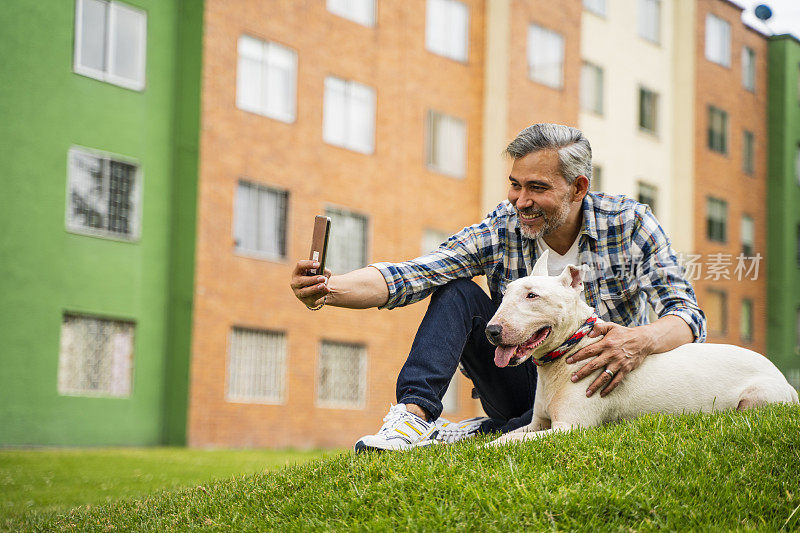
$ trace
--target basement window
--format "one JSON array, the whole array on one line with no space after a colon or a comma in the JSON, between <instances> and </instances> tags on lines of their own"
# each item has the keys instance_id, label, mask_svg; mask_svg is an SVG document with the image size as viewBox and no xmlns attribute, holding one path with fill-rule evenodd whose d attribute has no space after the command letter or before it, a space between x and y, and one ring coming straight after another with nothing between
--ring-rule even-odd
<instances>
[{"instance_id":1,"label":"basement window","mask_svg":"<svg viewBox=\"0 0 800 533\"><path fill-rule=\"evenodd\" d=\"M134 347L134 335L135 325L131 322L65 313L62 323L60 343L58 379L58 391L61 395L114 397L125 398L131 396Z\"/></svg>"},{"instance_id":2,"label":"basement window","mask_svg":"<svg viewBox=\"0 0 800 533\"><path fill-rule=\"evenodd\" d=\"M286 385L286 361L287 355L286 338L284 333L241 328L232 328L229 340L226 399L228 402L278 404L284 402Z\"/></svg>"}]
</instances>

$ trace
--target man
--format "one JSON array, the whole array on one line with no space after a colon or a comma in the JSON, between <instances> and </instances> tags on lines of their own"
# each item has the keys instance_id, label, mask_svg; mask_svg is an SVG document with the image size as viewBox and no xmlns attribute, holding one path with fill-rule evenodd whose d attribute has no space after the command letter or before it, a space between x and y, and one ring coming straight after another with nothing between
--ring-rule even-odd
<instances>
[{"instance_id":1,"label":"man","mask_svg":"<svg viewBox=\"0 0 800 533\"><path fill-rule=\"evenodd\" d=\"M589 265L584 297L606 323L596 325L590 335L605 337L570 357L568 363L596 357L571 377L577 382L601 367L606 370L587 388L587 395L611 393L650 354L705 340L705 319L665 234L648 207L623 197L589 193L592 166L590 144L578 129L554 124L536 124L521 131L505 152L513 159L508 197L486 219L450 237L437 251L404 263L378 263L343 275L305 276L313 262L298 261L290 283L298 299L313 310L325 305L355 308L392 308L413 303L434 293L397 382L397 405L392 406L377 434L359 439L355 449L405 449L429 442L432 436L454 441L478 432L507 432L530 423L536 384L536 369L532 360L516 367L497 368L493 363L494 346L488 342L483 330L498 306L507 283L529 274L537 258L548 248L550 275L559 274L566 264ZM436 425L442 409L441 399L459 363L476 387L488 419L472 419L461 424ZM469 278L486 274L491 298ZM660 318L647 324L647 300Z\"/></svg>"}]
</instances>

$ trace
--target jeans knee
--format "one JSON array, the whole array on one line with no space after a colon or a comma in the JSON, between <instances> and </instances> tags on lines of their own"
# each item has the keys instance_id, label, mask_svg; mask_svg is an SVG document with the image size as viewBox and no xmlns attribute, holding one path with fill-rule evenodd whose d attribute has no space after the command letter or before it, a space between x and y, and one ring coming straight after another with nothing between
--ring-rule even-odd
<instances>
[{"instance_id":1,"label":"jeans knee","mask_svg":"<svg viewBox=\"0 0 800 533\"><path fill-rule=\"evenodd\" d=\"M432 302L444 300L451 301L455 299L458 300L471 301L475 299L488 298L485 292L475 282L470 279L463 278L459 278L437 288L432 297Z\"/></svg>"}]
</instances>

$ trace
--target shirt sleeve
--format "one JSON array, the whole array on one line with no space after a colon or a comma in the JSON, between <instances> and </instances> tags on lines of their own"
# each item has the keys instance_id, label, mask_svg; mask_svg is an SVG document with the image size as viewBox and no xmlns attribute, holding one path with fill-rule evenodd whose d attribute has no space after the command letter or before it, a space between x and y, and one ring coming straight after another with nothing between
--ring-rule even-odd
<instances>
[{"instance_id":1,"label":"shirt sleeve","mask_svg":"<svg viewBox=\"0 0 800 533\"><path fill-rule=\"evenodd\" d=\"M638 265L637 279L640 289L644 292L659 318L668 315L674 315L683 319L690 328L694 336L694 342L704 342L707 334L705 315L698 305L695 294L690 282L685 277L684 270L680 264L667 236L650 209L637 210L638 224L633 237L635 246L642 252L641 260Z\"/></svg>"},{"instance_id":2,"label":"shirt sleeve","mask_svg":"<svg viewBox=\"0 0 800 533\"><path fill-rule=\"evenodd\" d=\"M425 298L439 286L459 278L470 278L484 273L485 265L494 258L492 239L495 220L491 217L478 224L466 228L452 236L435 251L412 260L399 263L374 263L369 265L379 270L384 277L389 290L389 299L380 309L390 309L415 303Z\"/></svg>"}]
</instances>

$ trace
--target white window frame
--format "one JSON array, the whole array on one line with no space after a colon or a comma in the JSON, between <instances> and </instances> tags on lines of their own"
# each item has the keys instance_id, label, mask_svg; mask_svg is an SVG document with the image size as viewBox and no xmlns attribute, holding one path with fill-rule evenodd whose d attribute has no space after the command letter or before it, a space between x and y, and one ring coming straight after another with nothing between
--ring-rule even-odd
<instances>
[{"instance_id":1,"label":"white window frame","mask_svg":"<svg viewBox=\"0 0 800 533\"><path fill-rule=\"evenodd\" d=\"M755 50L747 46L743 46L742 51L742 83L744 88L751 92L755 92L756 82L756 54Z\"/></svg>"},{"instance_id":2,"label":"white window frame","mask_svg":"<svg viewBox=\"0 0 800 533\"><path fill-rule=\"evenodd\" d=\"M754 303L752 299L748 298L743 298L740 303L740 336L741 340L748 343L753 341L754 335ZM748 313L746 317L745 308L748 308Z\"/></svg>"},{"instance_id":3,"label":"white window frame","mask_svg":"<svg viewBox=\"0 0 800 533\"><path fill-rule=\"evenodd\" d=\"M338 409L362 409L366 406L368 382L368 364L367 349L365 345L358 343L353 343L323 340L318 344L318 352L316 368L315 390L315 402L318 407ZM358 379L359 392L358 397L355 401L350 401L333 398L322 398L323 391L321 388L321 383L324 359L330 356L325 353L326 345L352 348L357 351Z\"/></svg>"},{"instance_id":4,"label":"white window frame","mask_svg":"<svg viewBox=\"0 0 800 533\"><path fill-rule=\"evenodd\" d=\"M426 164L429 169L456 178L464 178L466 175L468 159L468 134L466 121L460 118L433 110L429 110L427 114L426 127ZM459 160L450 165L448 161L435 161L434 144L436 128L447 128L456 133L461 130L459 138L453 135L453 144L446 147L445 152L462 152Z\"/></svg>"},{"instance_id":5,"label":"white window frame","mask_svg":"<svg viewBox=\"0 0 800 533\"><path fill-rule=\"evenodd\" d=\"M457 370L452 377L450 381L447 389L441 400L444 413L454 414L457 413L460 407L460 403L459 392L461 379L460 376L460 371Z\"/></svg>"},{"instance_id":6,"label":"white window frame","mask_svg":"<svg viewBox=\"0 0 800 533\"><path fill-rule=\"evenodd\" d=\"M138 161L129 157L79 146L74 146L69 149L67 157L67 166L65 224L66 230L72 233L126 242L136 242L140 238L143 189L143 170ZM103 229L87 227L79 224L73 223L72 218L71 187L74 176L73 157L77 154L97 158L103 160L115 161L137 167L134 176L134 183L130 195L132 205L129 218L131 227L131 231L127 234L118 233ZM109 188L107 184L110 178L107 173L104 177L105 188L107 192Z\"/></svg>"},{"instance_id":7,"label":"white window frame","mask_svg":"<svg viewBox=\"0 0 800 533\"><path fill-rule=\"evenodd\" d=\"M367 27L375 27L377 19L377 0L326 0L326 8L330 13ZM359 5L364 11L358 9Z\"/></svg>"},{"instance_id":8,"label":"white window frame","mask_svg":"<svg viewBox=\"0 0 800 533\"><path fill-rule=\"evenodd\" d=\"M564 81L565 45L565 40L563 35L551 29L532 23L528 26L526 53L529 79L533 81L555 89L563 89ZM551 45L556 45L558 64L558 81L552 80L547 76L547 69L543 74L540 71L542 67L555 68L556 63L549 63L552 58L548 58L548 62L544 63L538 60L542 59L538 51L537 45L543 45L548 42ZM542 42L534 42L537 36Z\"/></svg>"},{"instance_id":9,"label":"white window frame","mask_svg":"<svg viewBox=\"0 0 800 533\"><path fill-rule=\"evenodd\" d=\"M661 40L661 0L638 0L638 35L649 42L656 44L660 44Z\"/></svg>"},{"instance_id":10,"label":"white window frame","mask_svg":"<svg viewBox=\"0 0 800 533\"><path fill-rule=\"evenodd\" d=\"M755 172L755 136L750 130L744 130L743 133L742 168L745 173L752 176Z\"/></svg>"},{"instance_id":11,"label":"white window frame","mask_svg":"<svg viewBox=\"0 0 800 533\"><path fill-rule=\"evenodd\" d=\"M718 107L708 104L707 119L708 123L707 130L707 145L708 149L719 154L728 155L730 147L729 139L730 121L728 112ZM719 140L722 146L713 146L712 137L715 134L719 134ZM721 125L721 131L715 131L716 125Z\"/></svg>"},{"instance_id":12,"label":"white window frame","mask_svg":"<svg viewBox=\"0 0 800 533\"><path fill-rule=\"evenodd\" d=\"M76 0L73 69L75 73L136 91L143 91L146 85L146 78L147 20L147 12L143 10L130 5L112 0L99 0L107 5L107 15L104 48L105 64L102 71L82 64L81 51L83 34L82 21L82 15L84 0ZM114 48L115 44L113 32L114 24L119 9L130 11L139 15L144 18L139 37L139 47L137 51L141 62L138 66L138 78L132 79L113 74Z\"/></svg>"},{"instance_id":13,"label":"white window frame","mask_svg":"<svg viewBox=\"0 0 800 533\"><path fill-rule=\"evenodd\" d=\"M326 268L330 268L335 274L342 274L356 269L365 267L369 263L370 251L369 245L370 239L370 220L368 216L349 209L336 206L327 206L324 213L331 218L331 229L327 253ZM363 261L358 262L354 261L350 264L338 265L335 259L338 247L340 242L352 241L353 236L344 234L342 230L336 222L336 216L342 216L363 219L364 225L364 239L362 243L363 257ZM342 265L347 268L341 269Z\"/></svg>"},{"instance_id":14,"label":"white window frame","mask_svg":"<svg viewBox=\"0 0 800 533\"><path fill-rule=\"evenodd\" d=\"M375 89L367 85L352 80L348 80L328 75L325 79L325 91L323 106L323 140L328 144L368 155L373 154L375 149L376 109L376 93ZM368 92L368 102L361 102L366 104L366 116L369 120L370 129L368 133L368 140L366 144L361 144L360 140L352 135L351 127L355 119L356 107L358 101L354 92L358 90ZM343 112L344 128L343 138L338 138L337 133L333 130L332 107L331 97L334 83L344 83L344 108Z\"/></svg>"},{"instance_id":15,"label":"white window frame","mask_svg":"<svg viewBox=\"0 0 800 533\"><path fill-rule=\"evenodd\" d=\"M660 95L655 91L644 86L640 85L639 90L638 107L639 111L638 115L638 126L640 131L654 135L658 135L659 119L659 113ZM651 128L644 124L644 103L645 93L652 95L652 115L653 123Z\"/></svg>"},{"instance_id":16,"label":"white window frame","mask_svg":"<svg viewBox=\"0 0 800 533\"><path fill-rule=\"evenodd\" d=\"M59 344L58 395L69 396L119 398L129 398L133 395L136 339L136 325L135 321L79 313L65 312L62 319ZM67 321L104 323L103 327L112 329L112 335L128 334L128 345L115 344L115 339L110 340L112 353L103 353L104 367L108 374L104 376L107 381L105 388L91 389L79 386L82 381L81 376L85 376L86 353L74 353L69 349L75 340L67 327ZM76 384L76 365L78 366L77 373L81 375ZM110 348L106 343L103 348Z\"/></svg>"},{"instance_id":17,"label":"white window frame","mask_svg":"<svg viewBox=\"0 0 800 533\"><path fill-rule=\"evenodd\" d=\"M725 20L711 13L706 14L705 31L705 55L706 59L712 62L728 68L731 66L731 25ZM719 42L714 41L719 38Z\"/></svg>"},{"instance_id":18,"label":"white window frame","mask_svg":"<svg viewBox=\"0 0 800 533\"><path fill-rule=\"evenodd\" d=\"M652 212L656 214L658 206L659 194L658 187L642 180L637 183L637 201L649 206ZM650 202L642 201L648 197L652 198Z\"/></svg>"},{"instance_id":19,"label":"white window frame","mask_svg":"<svg viewBox=\"0 0 800 533\"><path fill-rule=\"evenodd\" d=\"M607 9L606 0L583 0L583 5L584 9L598 16L605 17Z\"/></svg>"},{"instance_id":20,"label":"white window frame","mask_svg":"<svg viewBox=\"0 0 800 533\"><path fill-rule=\"evenodd\" d=\"M452 234L444 231L430 228L425 228L422 234L420 244L420 256L425 255L437 251L440 245L446 242L450 238Z\"/></svg>"},{"instance_id":21,"label":"white window frame","mask_svg":"<svg viewBox=\"0 0 800 533\"><path fill-rule=\"evenodd\" d=\"M469 55L469 32L470 14L468 5L458 0L426 0L426 28L425 35L426 51L463 63L467 62ZM455 18L463 18L464 28L458 28ZM436 17L437 10L445 13L442 21ZM458 31L463 31L463 39L458 35ZM457 46L454 44L457 38L460 42Z\"/></svg>"},{"instance_id":22,"label":"white window frame","mask_svg":"<svg viewBox=\"0 0 800 533\"><path fill-rule=\"evenodd\" d=\"M603 115L604 109L604 71L602 67L588 61L584 61L581 70L580 100L582 109L599 115Z\"/></svg>"},{"instance_id":23,"label":"white window frame","mask_svg":"<svg viewBox=\"0 0 800 533\"><path fill-rule=\"evenodd\" d=\"M728 212L728 202L714 197L710 196L706 198L706 240L712 242L727 243L729 235L728 226L729 217ZM711 235L709 229L709 222L720 224L722 236Z\"/></svg>"},{"instance_id":24,"label":"white window frame","mask_svg":"<svg viewBox=\"0 0 800 533\"><path fill-rule=\"evenodd\" d=\"M287 361L288 353L285 333L244 327L232 327L229 334L226 362L225 398L228 403L238 403L280 405L286 403L287 373ZM258 390L255 377L269 375L277 378L277 391ZM269 346L269 341L275 341L275 346ZM259 345L259 341L263 341L265 345ZM235 390L240 386L243 390ZM270 374L269 366L273 367ZM243 349L245 353L238 352Z\"/></svg>"},{"instance_id":25,"label":"white window frame","mask_svg":"<svg viewBox=\"0 0 800 533\"><path fill-rule=\"evenodd\" d=\"M749 215L743 213L740 224L740 237L742 249L742 253L749 257L755 255L755 220ZM745 249L748 245L750 249L750 253L748 254Z\"/></svg>"},{"instance_id":26,"label":"white window frame","mask_svg":"<svg viewBox=\"0 0 800 533\"><path fill-rule=\"evenodd\" d=\"M277 42L264 40L245 34L240 36L237 42L236 106L240 109L287 123L292 123L296 120L297 97L297 84L298 60L296 51ZM271 108L268 101L269 72L271 68L280 68L270 64L270 58L274 50L283 53L289 53L291 57L291 71L289 77L290 83L288 89L290 97L288 104L284 109ZM245 60L258 61L259 72L261 83L258 103L253 104L244 100L243 93L243 75L244 69L243 64ZM243 44L246 40L262 48L262 57L258 60L252 57L244 57L243 52Z\"/></svg>"},{"instance_id":27,"label":"white window frame","mask_svg":"<svg viewBox=\"0 0 800 533\"><path fill-rule=\"evenodd\" d=\"M240 179L237 183L234 201L233 232L234 246L237 254L256 258L282 262L286 260L289 240L288 227L290 192L287 190L258 183L245 179ZM275 254L263 249L246 247L240 243L241 218L243 207L241 203L244 199L240 197L241 187L248 187L258 194L272 194L283 195L284 203L281 213L282 219L275 222L283 228L283 250ZM255 214L258 221L260 220L261 212ZM259 196L259 205L261 200Z\"/></svg>"}]
</instances>

